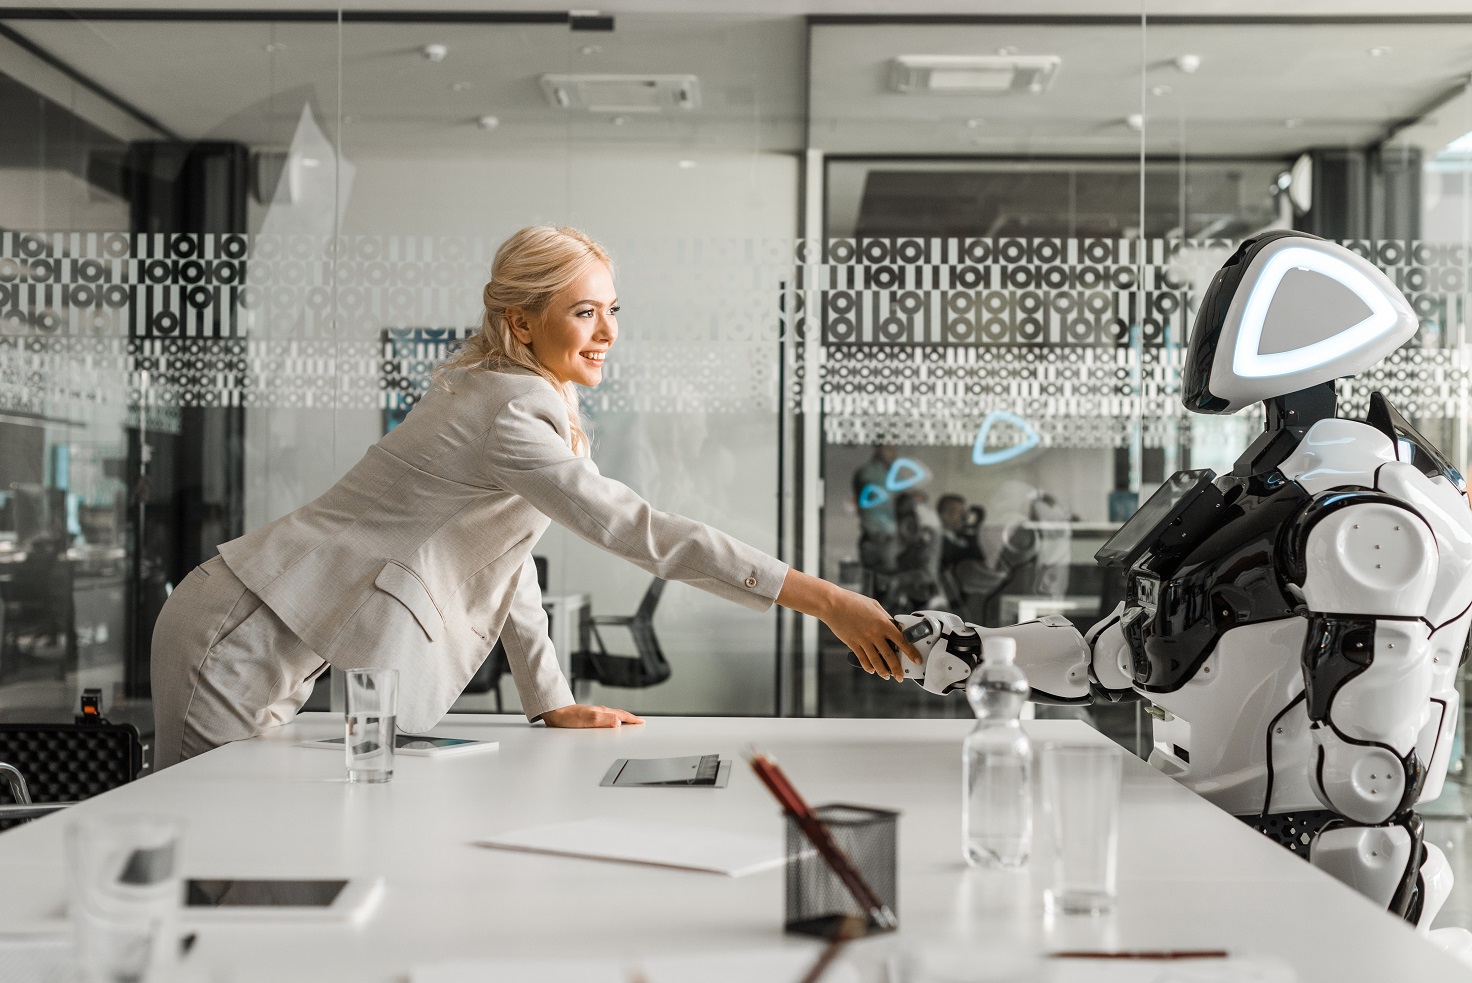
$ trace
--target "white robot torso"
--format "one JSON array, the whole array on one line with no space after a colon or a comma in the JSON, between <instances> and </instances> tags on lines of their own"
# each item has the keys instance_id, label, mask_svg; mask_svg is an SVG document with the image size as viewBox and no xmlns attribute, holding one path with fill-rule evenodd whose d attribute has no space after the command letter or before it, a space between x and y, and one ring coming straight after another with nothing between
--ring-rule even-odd
<instances>
[{"instance_id":1,"label":"white robot torso","mask_svg":"<svg viewBox=\"0 0 1472 983\"><path fill-rule=\"evenodd\" d=\"M1328 418L1313 425L1279 471L1307 500L1304 510L1337 496L1347 502L1312 525L1303 540L1302 571L1283 571L1288 592L1301 606L1294 616L1246 624L1223 632L1200 667L1176 690L1143 693L1157 709L1151 762L1230 813L1274 815L1328 809L1369 824L1387 821L1405 792L1403 770L1389 758L1355 755L1365 774L1341 775L1333 793L1316 783L1318 747L1323 745L1331 782L1335 753L1345 742L1313 740L1305 695L1304 644L1313 616L1352 615L1372 629L1373 658L1364 670L1332 687L1319 730L1337 731L1350 741L1385 745L1401 759L1414 750L1422 768L1419 802L1441 794L1459 701L1453 682L1466 645L1472 592L1472 513L1465 495L1446 475L1432 475L1397 455L1397 441L1364 422ZM1407 458L1415 453L1408 441L1399 441Z\"/></svg>"}]
</instances>

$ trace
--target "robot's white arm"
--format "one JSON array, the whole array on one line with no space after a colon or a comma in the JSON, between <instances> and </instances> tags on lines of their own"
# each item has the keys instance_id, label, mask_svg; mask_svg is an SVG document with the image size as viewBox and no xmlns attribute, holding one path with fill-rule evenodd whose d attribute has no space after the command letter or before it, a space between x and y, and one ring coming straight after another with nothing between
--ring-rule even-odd
<instances>
[{"instance_id":1,"label":"robot's white arm","mask_svg":"<svg viewBox=\"0 0 1472 983\"><path fill-rule=\"evenodd\" d=\"M924 659L923 664L905 663L906 676L933 693L944 694L964 687L972 669L980 662L982 640L989 637L1009 637L1017 642L1017 662L1029 679L1032 701L1053 704L1086 704L1101 696L1114 701L1130 690L1127 650L1119 625L1119 609L1084 636L1065 618L1052 616L1001 628L988 628L964 622L955 615L945 612L924 611L895 618Z\"/></svg>"},{"instance_id":2,"label":"robot's white arm","mask_svg":"<svg viewBox=\"0 0 1472 983\"><path fill-rule=\"evenodd\" d=\"M1400 501L1381 492L1339 491L1319 495L1298 521L1291 542L1288 574L1302 593L1309 619L1303 655L1307 709L1314 746L1312 788L1326 807L1358 823L1383 824L1411 808L1420 790L1424 763L1416 755L1416 745L1429 705L1433 668L1425 616L1437 576L1438 548L1430 527L1420 515Z\"/></svg>"}]
</instances>

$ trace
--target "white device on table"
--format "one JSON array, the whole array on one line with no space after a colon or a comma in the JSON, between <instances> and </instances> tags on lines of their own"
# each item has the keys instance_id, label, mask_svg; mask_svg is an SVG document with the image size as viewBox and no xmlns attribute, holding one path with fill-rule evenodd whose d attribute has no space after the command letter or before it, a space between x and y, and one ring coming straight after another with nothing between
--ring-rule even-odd
<instances>
[{"instance_id":1,"label":"white device on table","mask_svg":"<svg viewBox=\"0 0 1472 983\"><path fill-rule=\"evenodd\" d=\"M216 921L221 920L356 921L366 916L376 904L383 890L383 879L375 878L189 878L185 881L183 914L186 920Z\"/></svg>"},{"instance_id":2,"label":"white device on table","mask_svg":"<svg viewBox=\"0 0 1472 983\"><path fill-rule=\"evenodd\" d=\"M395 754L437 757L492 750L499 748L499 743L469 739L420 735L395 734ZM301 742L301 747L321 748L343 751L346 741L344 736L316 739Z\"/></svg>"},{"instance_id":3,"label":"white device on table","mask_svg":"<svg viewBox=\"0 0 1472 983\"><path fill-rule=\"evenodd\" d=\"M981 637L1010 635L1037 702L1060 704L1146 699L1154 719L1151 764L1425 932L1450 891L1452 875L1441 849L1426 839L1415 806L1441 794L1461 702L1455 682L1472 622L1472 513L1461 473L1379 392L1371 394L1365 419L1339 417L1334 380L1368 370L1415 335L1420 321L1395 285L1368 261L1344 247L1297 232L1268 232L1245 241L1217 273L1202 299L1185 360L1182 402L1193 412L1225 415L1260 401L1266 408L1266 428L1223 477L1205 469L1174 474L1095 555L1126 577L1125 602L1083 636L1061 617L996 629L969 624L949 613L923 611L895 619L926 660L905 672L932 693L959 690L979 658ZM1472 933L1442 928L1431 939L1464 959L1472 950Z\"/></svg>"}]
</instances>

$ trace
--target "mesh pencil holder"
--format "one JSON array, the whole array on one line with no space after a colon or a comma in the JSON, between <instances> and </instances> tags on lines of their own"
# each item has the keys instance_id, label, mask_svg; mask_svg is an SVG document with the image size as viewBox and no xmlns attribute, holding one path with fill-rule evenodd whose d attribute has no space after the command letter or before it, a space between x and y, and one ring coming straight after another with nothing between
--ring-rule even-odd
<instances>
[{"instance_id":1,"label":"mesh pencil holder","mask_svg":"<svg viewBox=\"0 0 1472 983\"><path fill-rule=\"evenodd\" d=\"M875 924L809 841L796 819L786 816L786 932L829 938L841 920L850 915L865 917L865 935L888 930ZM896 872L897 812L844 804L828 804L814 809L838 846L881 902L897 913Z\"/></svg>"}]
</instances>

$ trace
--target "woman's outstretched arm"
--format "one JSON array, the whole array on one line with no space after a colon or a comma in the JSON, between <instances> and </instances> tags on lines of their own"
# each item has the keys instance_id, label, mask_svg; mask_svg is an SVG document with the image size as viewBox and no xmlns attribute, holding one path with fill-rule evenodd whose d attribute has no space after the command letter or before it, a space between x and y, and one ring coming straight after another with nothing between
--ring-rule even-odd
<instances>
[{"instance_id":1,"label":"woman's outstretched arm","mask_svg":"<svg viewBox=\"0 0 1472 983\"><path fill-rule=\"evenodd\" d=\"M901 654L918 664L923 659L878 601L793 569L789 569L776 600L777 604L819 618L857 656L865 671L902 682L904 678Z\"/></svg>"}]
</instances>

